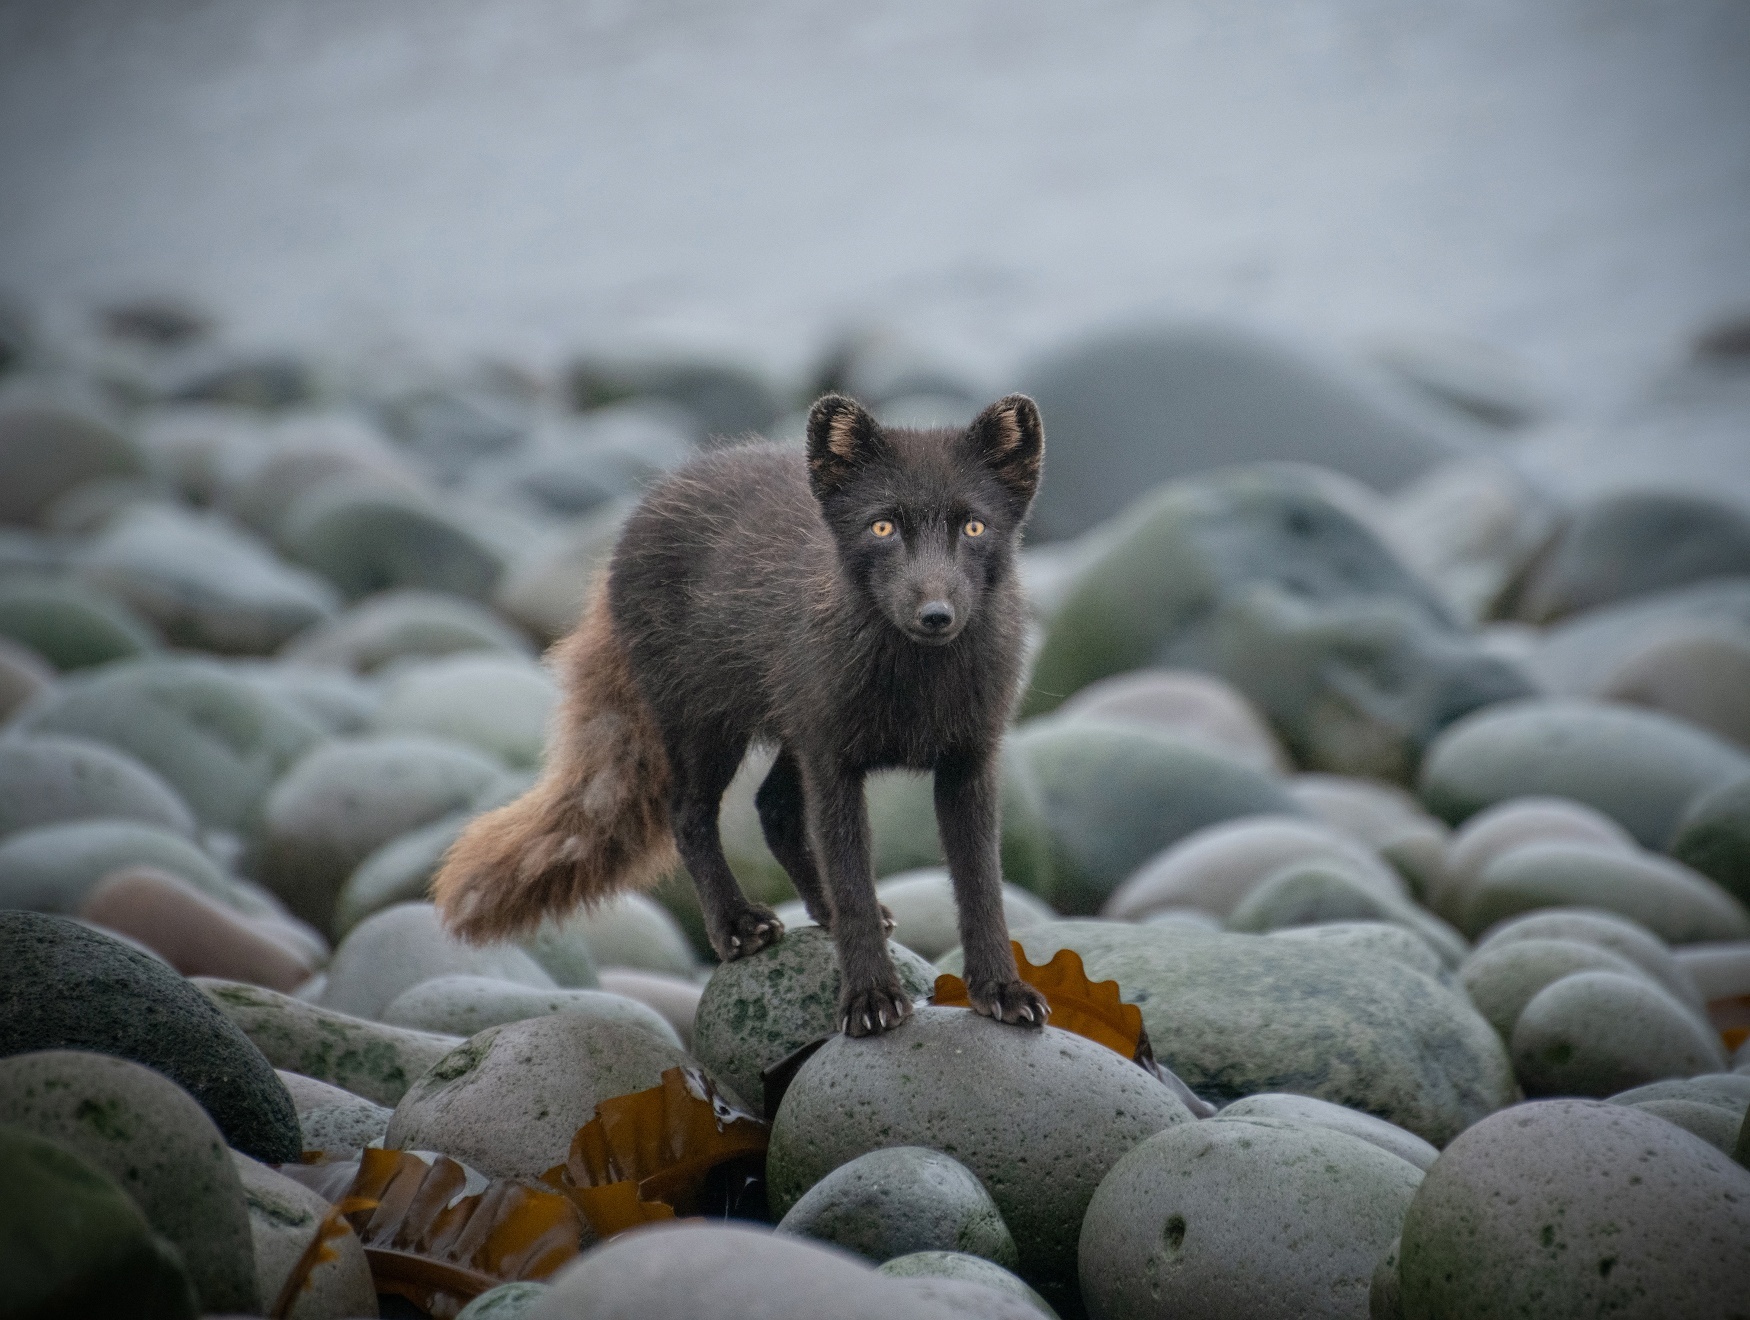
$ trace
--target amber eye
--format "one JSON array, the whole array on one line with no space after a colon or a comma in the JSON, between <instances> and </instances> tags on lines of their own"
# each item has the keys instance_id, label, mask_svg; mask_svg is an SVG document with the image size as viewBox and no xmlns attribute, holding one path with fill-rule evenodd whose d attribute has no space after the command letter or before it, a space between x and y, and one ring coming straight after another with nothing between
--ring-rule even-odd
<instances>
[{"instance_id":1,"label":"amber eye","mask_svg":"<svg viewBox=\"0 0 1750 1320\"><path fill-rule=\"evenodd\" d=\"M975 518L967 521L963 529L965 534L970 537L977 537L982 535L986 529L985 523Z\"/></svg>"},{"instance_id":2,"label":"amber eye","mask_svg":"<svg viewBox=\"0 0 1750 1320\"><path fill-rule=\"evenodd\" d=\"M892 535L895 529L892 521L884 519L874 521L870 529L874 535L880 538L886 538Z\"/></svg>"}]
</instances>

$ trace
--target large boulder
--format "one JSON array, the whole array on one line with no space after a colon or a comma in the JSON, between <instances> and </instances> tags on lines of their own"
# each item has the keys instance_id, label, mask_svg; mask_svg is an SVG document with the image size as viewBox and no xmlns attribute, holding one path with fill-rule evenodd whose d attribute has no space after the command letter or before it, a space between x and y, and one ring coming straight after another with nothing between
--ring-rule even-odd
<instances>
[{"instance_id":1,"label":"large boulder","mask_svg":"<svg viewBox=\"0 0 1750 1320\"><path fill-rule=\"evenodd\" d=\"M1404 1315L1474 1320L1515 1314L1564 1319L1608 1315L1651 1320L1712 1320L1742 1309L1742 1281L1750 1271L1750 1173L1694 1135L1634 1108L1566 1098L1518 1106L1481 1121L1458 1138L1427 1173L1404 1219L1399 1269Z\"/></svg>"},{"instance_id":2,"label":"large boulder","mask_svg":"<svg viewBox=\"0 0 1750 1320\"><path fill-rule=\"evenodd\" d=\"M263 1053L192 985L162 963L114 939L60 917L24 912L0 912L0 963L7 971L0 988L0 1057L46 1050L87 1050L132 1060L163 1073L201 1103L231 1146L273 1163L297 1158L300 1149L295 1109Z\"/></svg>"},{"instance_id":3,"label":"large boulder","mask_svg":"<svg viewBox=\"0 0 1750 1320\"><path fill-rule=\"evenodd\" d=\"M1033 1031L1006 1026L963 1009L921 1007L905 1024L878 1037L829 1039L797 1072L775 1117L768 1159L769 1196L774 1210L786 1212L832 1170L869 1151L889 1146L921 1146L953 1153L989 1190L1018 1246L1021 1273L1030 1280L1061 1285L1074 1278L1077 1235L1089 1200L1112 1165L1136 1143L1162 1129L1193 1120L1172 1090L1113 1050L1055 1028Z\"/></svg>"},{"instance_id":4,"label":"large boulder","mask_svg":"<svg viewBox=\"0 0 1750 1320\"><path fill-rule=\"evenodd\" d=\"M10 575L0 582L0 635L28 647L63 672L145 655L162 645L152 628L114 599L69 577Z\"/></svg>"},{"instance_id":5,"label":"large boulder","mask_svg":"<svg viewBox=\"0 0 1750 1320\"><path fill-rule=\"evenodd\" d=\"M1411 775L1427 746L1447 724L1480 707L1530 693L1530 681L1462 632L1441 600L1404 567L1352 509L1353 500L1329 475L1291 467L1238 468L1169 486L1145 498L1101 535L1100 549L1079 573L1047 630L1024 709L1039 714L1095 679L1147 665L1198 669L1224 677L1268 717L1295 759L1304 767L1403 781Z\"/></svg>"},{"instance_id":6,"label":"large boulder","mask_svg":"<svg viewBox=\"0 0 1750 1320\"><path fill-rule=\"evenodd\" d=\"M194 834L194 819L178 795L156 774L134 758L107 745L82 738L41 736L0 739L0 838L33 826L94 818L123 818L157 826L185 836Z\"/></svg>"}]
</instances>

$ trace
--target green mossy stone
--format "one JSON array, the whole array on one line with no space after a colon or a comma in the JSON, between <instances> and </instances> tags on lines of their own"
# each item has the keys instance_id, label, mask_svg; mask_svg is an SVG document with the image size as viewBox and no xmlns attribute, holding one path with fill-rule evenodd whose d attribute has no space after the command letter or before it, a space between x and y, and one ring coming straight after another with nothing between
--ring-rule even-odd
<instances>
[{"instance_id":1,"label":"green mossy stone","mask_svg":"<svg viewBox=\"0 0 1750 1320\"><path fill-rule=\"evenodd\" d=\"M131 1060L161 1072L193 1096L208 1112L231 1146L273 1163L298 1158L299 1142L295 1110L267 1059L196 987L162 963L114 939L61 917L25 912L0 912L0 966L7 970L0 988L0 1057L53 1049L88 1050Z\"/></svg>"},{"instance_id":2,"label":"green mossy stone","mask_svg":"<svg viewBox=\"0 0 1750 1320\"><path fill-rule=\"evenodd\" d=\"M806 926L786 932L784 938L753 955L717 967L706 985L694 1021L693 1047L700 1060L760 1114L763 1101L762 1072L803 1046L838 1031L837 1004L843 979L831 935L818 927ZM902 945L890 942L887 947L906 993L919 1003L932 995L937 972L929 963Z\"/></svg>"},{"instance_id":3,"label":"green mossy stone","mask_svg":"<svg viewBox=\"0 0 1750 1320\"><path fill-rule=\"evenodd\" d=\"M0 739L0 838L34 826L103 817L134 820L186 836L194 834L194 818L174 790L140 761L107 745L81 738L48 735Z\"/></svg>"},{"instance_id":4,"label":"green mossy stone","mask_svg":"<svg viewBox=\"0 0 1750 1320\"><path fill-rule=\"evenodd\" d=\"M1603 1098L1658 1079L1724 1071L1727 1062L1719 1037L1710 1024L1643 975L1584 970L1565 976L1544 987L1525 1005L1513 1029L1510 1044L1515 1072L1527 1096L1587 1096Z\"/></svg>"},{"instance_id":5,"label":"green mossy stone","mask_svg":"<svg viewBox=\"0 0 1750 1320\"><path fill-rule=\"evenodd\" d=\"M22 830L0 842L0 907L76 915L90 891L109 873L128 866L145 865L161 868L188 881L201 891L232 902L237 891L212 858L180 833L131 821L87 820Z\"/></svg>"},{"instance_id":6,"label":"green mossy stone","mask_svg":"<svg viewBox=\"0 0 1750 1320\"><path fill-rule=\"evenodd\" d=\"M281 658L306 664L332 666L369 674L392 662L417 657L435 658L477 652L527 657L534 653L528 639L486 608L470 600L440 592L404 588L369 596L338 616L293 639L281 653Z\"/></svg>"},{"instance_id":7,"label":"green mossy stone","mask_svg":"<svg viewBox=\"0 0 1750 1320\"><path fill-rule=\"evenodd\" d=\"M1750 1274L1750 1173L1700 1139L1661 1119L1628 1106L1565 1098L1518 1106L1485 1119L1458 1137L1428 1172L1404 1217L1399 1273L1405 1315L1471 1320L1517 1317L1621 1315L1708 1320L1743 1310L1743 1279Z\"/></svg>"},{"instance_id":8,"label":"green mossy stone","mask_svg":"<svg viewBox=\"0 0 1750 1320\"><path fill-rule=\"evenodd\" d=\"M71 1150L123 1186L155 1231L177 1248L204 1311L253 1311L260 1305L245 1195L223 1136L198 1102L174 1083L146 1066L107 1055L68 1050L50 1050L0 1059L0 1124L23 1128Z\"/></svg>"},{"instance_id":9,"label":"green mossy stone","mask_svg":"<svg viewBox=\"0 0 1750 1320\"><path fill-rule=\"evenodd\" d=\"M246 1203L254 1261L264 1308L272 1305L282 1292L291 1273L309 1251L331 1206L321 1195L269 1167L233 1152L232 1156ZM287 1314L288 1320L338 1320L342 1317L370 1316L378 1309L375 1285L363 1245L355 1233L345 1233L325 1244L326 1249L311 1262L301 1288Z\"/></svg>"},{"instance_id":10,"label":"green mossy stone","mask_svg":"<svg viewBox=\"0 0 1750 1320\"><path fill-rule=\"evenodd\" d=\"M1506 942L1476 951L1459 969L1459 977L1472 1002L1505 1041L1510 1041L1522 1010L1544 988L1565 976L1582 971L1609 971L1630 976L1644 975L1641 969L1629 960L1597 945L1562 939L1526 939Z\"/></svg>"},{"instance_id":11,"label":"green mossy stone","mask_svg":"<svg viewBox=\"0 0 1750 1320\"><path fill-rule=\"evenodd\" d=\"M548 731L559 696L554 679L536 662L505 656L464 654L401 667L388 682L371 724L377 733L430 734L475 747L516 769L535 769L541 764Z\"/></svg>"},{"instance_id":12,"label":"green mossy stone","mask_svg":"<svg viewBox=\"0 0 1750 1320\"><path fill-rule=\"evenodd\" d=\"M324 728L296 707L267 693L220 664L203 660L144 659L118 663L63 682L50 701L26 714L18 725L25 732L67 734L107 743L130 754L156 772L178 792L203 825L243 833L255 824L260 803L276 780L326 736Z\"/></svg>"},{"instance_id":13,"label":"green mossy stone","mask_svg":"<svg viewBox=\"0 0 1750 1320\"><path fill-rule=\"evenodd\" d=\"M14 577L0 582L0 634L30 648L63 672L148 655L163 644L151 627L114 599L70 578Z\"/></svg>"},{"instance_id":14,"label":"green mossy stone","mask_svg":"<svg viewBox=\"0 0 1750 1320\"><path fill-rule=\"evenodd\" d=\"M1043 720L1020 726L1009 741L1025 763L1038 790L1040 813L1050 840L1051 884L1040 896L1058 911L1073 914L1096 913L1123 881L1156 854L1199 828L1242 816L1273 813L1301 814L1278 781L1252 768L1170 737L1083 721Z\"/></svg>"},{"instance_id":15,"label":"green mossy stone","mask_svg":"<svg viewBox=\"0 0 1750 1320\"><path fill-rule=\"evenodd\" d=\"M1739 901L1750 905L1750 776L1700 796L1688 809L1666 849L1672 857L1713 880Z\"/></svg>"},{"instance_id":16,"label":"green mossy stone","mask_svg":"<svg viewBox=\"0 0 1750 1320\"><path fill-rule=\"evenodd\" d=\"M192 978L190 983L246 1035L273 1066L336 1086L381 1106L394 1106L425 1071L461 1043L458 1038L395 1027L346 1015L267 988L212 978Z\"/></svg>"},{"instance_id":17,"label":"green mossy stone","mask_svg":"<svg viewBox=\"0 0 1750 1320\"><path fill-rule=\"evenodd\" d=\"M949 1153L979 1179L994 1200L1018 1247L1021 1274L1036 1286L1073 1282L1077 1236L1088 1201L1111 1166L1136 1143L1164 1128L1193 1121L1172 1090L1113 1050L1055 1028L1032 1030L998 1023L964 1009L922 1006L905 1024L869 1039L833 1036L798 1071L774 1120L768 1159L768 1195L773 1211L784 1214L831 1171L870 1151L893 1146L920 1146Z\"/></svg>"},{"instance_id":18,"label":"green mossy stone","mask_svg":"<svg viewBox=\"0 0 1750 1320\"><path fill-rule=\"evenodd\" d=\"M937 1150L903 1146L872 1150L831 1171L791 1206L777 1226L777 1230L830 1243L879 1263L918 1251L953 1251L978 1256L1011 1270L1019 1263L1015 1243L994 1201L979 1180L959 1162Z\"/></svg>"},{"instance_id":19,"label":"green mossy stone","mask_svg":"<svg viewBox=\"0 0 1750 1320\"><path fill-rule=\"evenodd\" d=\"M689 1056L638 1027L557 1013L489 1028L460 1044L419 1078L398 1103L384 1142L390 1148L441 1151L490 1177L533 1178L565 1160L575 1131L593 1118L596 1105L606 1099L659 1086L664 1070L690 1065Z\"/></svg>"},{"instance_id":20,"label":"green mossy stone","mask_svg":"<svg viewBox=\"0 0 1750 1320\"><path fill-rule=\"evenodd\" d=\"M499 550L437 504L405 492L370 483L338 480L317 487L293 501L278 529L278 545L287 558L324 576L351 600L392 588L418 588L446 592L474 600L488 599L507 562Z\"/></svg>"},{"instance_id":21,"label":"green mossy stone","mask_svg":"<svg viewBox=\"0 0 1750 1320\"><path fill-rule=\"evenodd\" d=\"M276 1070L297 1108L304 1152L322 1152L327 1158L337 1160L357 1157L360 1150L384 1136L392 1110L326 1082L284 1070Z\"/></svg>"},{"instance_id":22,"label":"green mossy stone","mask_svg":"<svg viewBox=\"0 0 1750 1320\"><path fill-rule=\"evenodd\" d=\"M1080 1279L1093 1315L1273 1315L1287 1298L1298 1317L1356 1317L1365 1311L1375 1266L1389 1248L1424 1174L1415 1165L1354 1135L1275 1118L1219 1117L1162 1131L1124 1155L1100 1184L1081 1227Z\"/></svg>"},{"instance_id":23,"label":"green mossy stone","mask_svg":"<svg viewBox=\"0 0 1750 1320\"><path fill-rule=\"evenodd\" d=\"M420 1030L469 1037L490 1027L546 1015L566 1013L601 1022L612 1022L636 1027L676 1049L685 1048L675 1029L654 1008L621 995L590 989L543 989L491 977L450 974L422 982L398 994L381 1013L384 1023Z\"/></svg>"},{"instance_id":24,"label":"green mossy stone","mask_svg":"<svg viewBox=\"0 0 1750 1320\"><path fill-rule=\"evenodd\" d=\"M1047 1320L1058 1320L1057 1313L1043 1297L1012 1272L982 1257L954 1251L919 1251L887 1260L878 1267L879 1273L900 1278L936 1278L968 1282L1009 1293L1027 1302Z\"/></svg>"},{"instance_id":25,"label":"green mossy stone","mask_svg":"<svg viewBox=\"0 0 1750 1320\"><path fill-rule=\"evenodd\" d=\"M456 1320L519 1320L530 1315L538 1302L550 1289L550 1284L534 1281L520 1281L499 1285L479 1295L458 1313Z\"/></svg>"},{"instance_id":26,"label":"green mossy stone","mask_svg":"<svg viewBox=\"0 0 1750 1320\"><path fill-rule=\"evenodd\" d=\"M1046 963L1062 947L1079 952L1090 980L1117 980L1123 1000L1138 1004L1157 1058L1200 1096L1219 1104L1261 1091L1306 1094L1383 1118L1439 1147L1470 1124L1517 1098L1514 1080L1502 1042L1464 996L1396 961L1328 944L1248 935L1183 932L1169 925L1136 925L1093 921L1045 923L1016 934L1034 964Z\"/></svg>"},{"instance_id":27,"label":"green mossy stone","mask_svg":"<svg viewBox=\"0 0 1750 1320\"><path fill-rule=\"evenodd\" d=\"M202 1313L178 1252L151 1230L138 1207L117 1184L87 1160L31 1132L0 1125L0 1184L8 1192L0 1201L0 1313L9 1316L128 1316L143 1320L193 1320Z\"/></svg>"},{"instance_id":28,"label":"green mossy stone","mask_svg":"<svg viewBox=\"0 0 1750 1320\"><path fill-rule=\"evenodd\" d=\"M1505 703L1470 715L1448 728L1430 749L1419 778L1419 793L1432 812L1456 825L1484 808L1515 797L1540 796L1568 798L1591 807L1620 823L1646 848L1664 847L1692 802L1703 794L1750 776L1750 754L1682 721L1655 712L1574 699L1533 699Z\"/></svg>"}]
</instances>

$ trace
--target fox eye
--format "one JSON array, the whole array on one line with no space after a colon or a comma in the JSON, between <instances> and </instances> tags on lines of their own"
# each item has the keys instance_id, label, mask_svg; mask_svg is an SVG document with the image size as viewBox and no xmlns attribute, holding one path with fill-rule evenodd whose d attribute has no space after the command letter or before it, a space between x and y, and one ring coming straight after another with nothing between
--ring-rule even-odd
<instances>
[{"instance_id":1,"label":"fox eye","mask_svg":"<svg viewBox=\"0 0 1750 1320\"><path fill-rule=\"evenodd\" d=\"M886 538L891 536L895 529L893 522L886 519L878 519L872 524L870 529L877 538Z\"/></svg>"},{"instance_id":2,"label":"fox eye","mask_svg":"<svg viewBox=\"0 0 1750 1320\"><path fill-rule=\"evenodd\" d=\"M981 520L974 518L966 522L963 529L966 536L973 537L981 536L986 531L986 526Z\"/></svg>"}]
</instances>

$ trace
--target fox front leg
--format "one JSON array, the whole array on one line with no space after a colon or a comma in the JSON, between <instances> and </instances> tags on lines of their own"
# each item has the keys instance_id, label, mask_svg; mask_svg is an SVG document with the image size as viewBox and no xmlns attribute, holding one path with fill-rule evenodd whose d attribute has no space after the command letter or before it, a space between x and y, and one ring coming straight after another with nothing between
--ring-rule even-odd
<instances>
[{"instance_id":1,"label":"fox front leg","mask_svg":"<svg viewBox=\"0 0 1750 1320\"><path fill-rule=\"evenodd\" d=\"M944 759L935 770L934 792L937 821L952 880L964 955L964 977L970 1004L977 1012L1007 1023L1036 1028L1043 1027L1050 1009L1042 993L1019 978L1008 934L1002 900L1000 861L1000 782L995 753L982 756Z\"/></svg>"}]
</instances>

